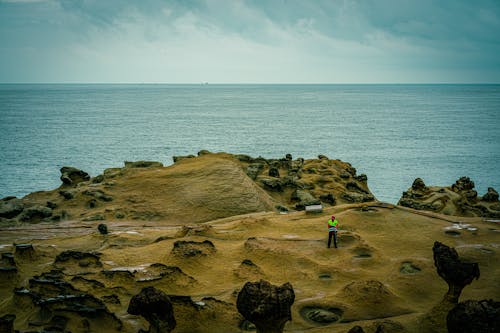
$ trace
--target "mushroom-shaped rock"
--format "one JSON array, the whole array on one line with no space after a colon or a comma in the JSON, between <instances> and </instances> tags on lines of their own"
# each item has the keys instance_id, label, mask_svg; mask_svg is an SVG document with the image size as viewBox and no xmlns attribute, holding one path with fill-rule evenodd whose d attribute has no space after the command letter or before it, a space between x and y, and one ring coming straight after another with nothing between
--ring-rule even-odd
<instances>
[{"instance_id":1,"label":"mushroom-shaped rock","mask_svg":"<svg viewBox=\"0 0 500 333\"><path fill-rule=\"evenodd\" d=\"M103 235L108 234L108 229L106 224L102 224L102 223L98 225L98 231Z\"/></svg>"},{"instance_id":2,"label":"mushroom-shaped rock","mask_svg":"<svg viewBox=\"0 0 500 333\"><path fill-rule=\"evenodd\" d=\"M464 302L461 302L452 309L449 312L447 316L447 327L449 333L469 332L482 333L491 333L500 332L500 303L492 300L483 300L479 301L473 300L468 300Z\"/></svg>"},{"instance_id":3,"label":"mushroom-shaped rock","mask_svg":"<svg viewBox=\"0 0 500 333\"><path fill-rule=\"evenodd\" d=\"M445 299L457 304L460 294L464 287L472 282L474 278L479 279L480 273L478 263L467 263L460 260L456 250L436 241L433 247L434 259L434 263L437 269L437 273L447 282L449 288L445 296Z\"/></svg>"},{"instance_id":4,"label":"mushroom-shaped rock","mask_svg":"<svg viewBox=\"0 0 500 333\"><path fill-rule=\"evenodd\" d=\"M254 324L257 329L257 333L279 333L283 332L284 324L291 319L291 307L294 302L295 296L291 283L286 283L281 286L275 286L264 280L258 282L247 282L239 293L237 299L237 309L246 319Z\"/></svg>"},{"instance_id":5,"label":"mushroom-shaped rock","mask_svg":"<svg viewBox=\"0 0 500 333\"><path fill-rule=\"evenodd\" d=\"M172 304L169 297L162 291L150 286L142 289L140 293L132 297L129 304L127 312L130 314L143 316L150 324L149 333L161 333L170 332L175 328L176 324L174 316Z\"/></svg>"},{"instance_id":6,"label":"mushroom-shaped rock","mask_svg":"<svg viewBox=\"0 0 500 333\"><path fill-rule=\"evenodd\" d=\"M428 189L424 182L421 178L416 178L413 183L412 185L412 189L414 190L427 191Z\"/></svg>"},{"instance_id":7,"label":"mushroom-shaped rock","mask_svg":"<svg viewBox=\"0 0 500 333\"><path fill-rule=\"evenodd\" d=\"M90 180L90 178L89 174L79 169L72 167L65 166L60 169L61 175L60 179L64 184L69 185L75 185L81 182Z\"/></svg>"}]
</instances>

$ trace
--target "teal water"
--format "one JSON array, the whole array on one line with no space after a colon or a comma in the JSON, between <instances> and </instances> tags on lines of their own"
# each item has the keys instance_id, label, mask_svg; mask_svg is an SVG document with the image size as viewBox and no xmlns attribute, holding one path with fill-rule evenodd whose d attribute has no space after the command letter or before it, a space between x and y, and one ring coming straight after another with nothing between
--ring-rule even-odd
<instances>
[{"instance_id":1,"label":"teal water","mask_svg":"<svg viewBox=\"0 0 500 333\"><path fill-rule=\"evenodd\" d=\"M470 176L481 196L491 186L500 191L500 85L63 85L24 85L0 85L0 197L11 195L22 196L34 191L50 189L60 186L59 167L68 165L80 168L95 176L108 167L122 166L124 160L158 160L169 166L174 155L194 154L203 149L275 158L291 153L293 157L314 158L319 154L349 162L361 173L367 174L369 187L379 200L395 203L416 177L421 177L429 185L450 185L461 176Z\"/></svg>"}]
</instances>

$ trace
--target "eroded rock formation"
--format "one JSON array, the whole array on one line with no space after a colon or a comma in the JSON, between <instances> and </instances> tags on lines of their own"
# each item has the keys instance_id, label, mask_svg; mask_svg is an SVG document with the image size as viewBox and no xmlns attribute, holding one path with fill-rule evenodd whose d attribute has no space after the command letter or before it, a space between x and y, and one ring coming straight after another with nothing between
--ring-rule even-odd
<instances>
[{"instance_id":1,"label":"eroded rock formation","mask_svg":"<svg viewBox=\"0 0 500 333\"><path fill-rule=\"evenodd\" d=\"M167 333L172 331L176 325L172 304L169 297L162 291L153 287L144 287L140 293L132 297L129 304L127 312L134 315L142 315L150 324L149 333Z\"/></svg>"},{"instance_id":2,"label":"eroded rock formation","mask_svg":"<svg viewBox=\"0 0 500 333\"><path fill-rule=\"evenodd\" d=\"M257 282L247 282L239 293L237 299L237 309L245 318L256 326L258 333L279 333L283 332L284 326L287 321L291 320L291 307L295 299L295 295L291 283L286 283L281 286L275 286L264 280Z\"/></svg>"},{"instance_id":3,"label":"eroded rock formation","mask_svg":"<svg viewBox=\"0 0 500 333\"><path fill-rule=\"evenodd\" d=\"M474 188L475 184L469 177L462 177L449 187L427 186L421 178L417 178L409 189L403 193L397 205L399 205L419 210L424 210L433 211L449 215L463 216L500 217L500 205L498 192L494 189L490 187L484 196L479 197L477 192Z\"/></svg>"},{"instance_id":4,"label":"eroded rock formation","mask_svg":"<svg viewBox=\"0 0 500 333\"><path fill-rule=\"evenodd\" d=\"M485 333L493 333L500 332L500 303L493 300L482 300L478 301L474 300L468 300L457 305L447 314L447 327L449 333L460 333L464 332Z\"/></svg>"},{"instance_id":5,"label":"eroded rock formation","mask_svg":"<svg viewBox=\"0 0 500 333\"><path fill-rule=\"evenodd\" d=\"M449 289L445 295L445 299L456 304L464 287L471 283L474 279L478 279L480 276L479 265L476 263L469 263L461 261L456 250L436 241L433 246L434 262L438 275L447 282Z\"/></svg>"}]
</instances>

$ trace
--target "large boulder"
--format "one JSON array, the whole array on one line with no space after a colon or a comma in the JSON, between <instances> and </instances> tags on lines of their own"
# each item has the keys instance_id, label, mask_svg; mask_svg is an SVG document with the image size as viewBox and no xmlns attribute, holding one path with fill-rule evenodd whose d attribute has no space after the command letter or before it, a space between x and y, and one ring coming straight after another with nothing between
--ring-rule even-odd
<instances>
[{"instance_id":1,"label":"large boulder","mask_svg":"<svg viewBox=\"0 0 500 333\"><path fill-rule=\"evenodd\" d=\"M294 302L295 296L291 283L286 283L281 286L275 286L264 280L257 282L247 282L239 293L237 299L237 309L246 319L255 325L258 333L279 333L283 332L284 326L287 321L291 320L291 307Z\"/></svg>"},{"instance_id":2,"label":"large boulder","mask_svg":"<svg viewBox=\"0 0 500 333\"><path fill-rule=\"evenodd\" d=\"M447 323L448 333L455 333L470 332L479 333L493 333L500 332L500 303L493 300L483 300L479 301L473 300L467 300L466 302L461 302L452 309L449 312L446 319Z\"/></svg>"},{"instance_id":3,"label":"large boulder","mask_svg":"<svg viewBox=\"0 0 500 333\"><path fill-rule=\"evenodd\" d=\"M170 298L162 291L151 286L142 289L140 293L132 297L128 307L127 312L134 315L142 315L150 324L149 333L165 333L170 332L176 327L176 321L174 317L173 307Z\"/></svg>"},{"instance_id":4,"label":"large boulder","mask_svg":"<svg viewBox=\"0 0 500 333\"><path fill-rule=\"evenodd\" d=\"M449 288L444 298L453 303L457 303L460 295L464 287L471 283L474 279L478 279L480 275L479 267L478 263L469 263L461 261L456 250L436 241L433 246L434 262L439 276L445 280Z\"/></svg>"},{"instance_id":5,"label":"large boulder","mask_svg":"<svg viewBox=\"0 0 500 333\"><path fill-rule=\"evenodd\" d=\"M79 169L72 167L65 166L60 169L61 174L60 178L62 182L66 185L75 185L81 182L87 181L91 179L90 178L89 174Z\"/></svg>"},{"instance_id":6,"label":"large boulder","mask_svg":"<svg viewBox=\"0 0 500 333\"><path fill-rule=\"evenodd\" d=\"M305 209L305 206L313 205L317 205L321 204L321 201L313 196L312 194L308 192L303 190L297 189L292 194L292 198L291 196L292 201L296 201L297 202L295 206L296 209L301 210Z\"/></svg>"},{"instance_id":7,"label":"large boulder","mask_svg":"<svg viewBox=\"0 0 500 333\"><path fill-rule=\"evenodd\" d=\"M42 220L51 216L52 216L52 209L48 207L39 205L34 205L23 210L22 214L19 215L19 220L23 222L38 222Z\"/></svg>"},{"instance_id":8,"label":"large boulder","mask_svg":"<svg viewBox=\"0 0 500 333\"><path fill-rule=\"evenodd\" d=\"M22 212L24 208L24 204L21 200L14 197L7 197L9 198L5 198L0 201L0 217L7 218L9 219L17 216Z\"/></svg>"}]
</instances>

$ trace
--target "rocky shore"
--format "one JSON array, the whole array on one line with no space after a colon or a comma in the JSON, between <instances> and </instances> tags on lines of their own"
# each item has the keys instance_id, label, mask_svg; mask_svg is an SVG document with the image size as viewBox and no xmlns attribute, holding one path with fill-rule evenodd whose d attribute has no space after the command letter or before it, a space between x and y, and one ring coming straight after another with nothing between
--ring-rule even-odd
<instances>
[{"instance_id":1,"label":"rocky shore","mask_svg":"<svg viewBox=\"0 0 500 333\"><path fill-rule=\"evenodd\" d=\"M463 177L450 187L431 187L418 178L397 205L378 202L369 189L366 175L358 175L351 164L321 156L310 160L287 156L275 159L202 151L196 156L174 157L174 165L166 167L157 162L125 162L124 167L108 169L94 178L81 170L71 167L61 168L61 186L51 191L35 192L23 198L3 198L0 207L0 332L287 332L337 333L358 332L457 332L466 325L474 332L497 332L499 327L500 231L498 217L498 195L493 188L479 198L470 179ZM338 249L328 249L326 221L333 213L340 221ZM305 207L321 206L312 212Z\"/></svg>"}]
</instances>

